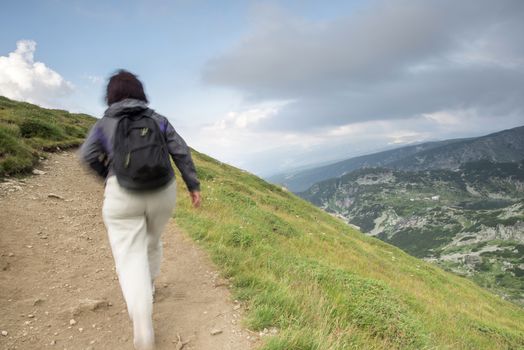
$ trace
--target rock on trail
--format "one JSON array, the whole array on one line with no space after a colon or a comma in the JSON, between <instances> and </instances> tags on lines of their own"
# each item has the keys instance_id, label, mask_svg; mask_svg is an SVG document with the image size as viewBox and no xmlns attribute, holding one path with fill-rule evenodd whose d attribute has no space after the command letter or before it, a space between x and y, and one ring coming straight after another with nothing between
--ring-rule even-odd
<instances>
[{"instance_id":1,"label":"rock on trail","mask_svg":"<svg viewBox=\"0 0 524 350\"><path fill-rule=\"evenodd\" d=\"M39 166L39 170L23 180L10 179L0 185L0 349L132 349L132 330L121 294L109 245L101 217L101 208L103 197L103 184L83 170L72 151L52 155ZM164 234L164 260L161 274L156 283L156 300L154 306L154 321L158 349L211 350L252 350L260 344L260 337L240 326L243 311L239 304L232 301L226 283L222 281L206 254L193 243L171 220Z\"/></svg>"}]
</instances>

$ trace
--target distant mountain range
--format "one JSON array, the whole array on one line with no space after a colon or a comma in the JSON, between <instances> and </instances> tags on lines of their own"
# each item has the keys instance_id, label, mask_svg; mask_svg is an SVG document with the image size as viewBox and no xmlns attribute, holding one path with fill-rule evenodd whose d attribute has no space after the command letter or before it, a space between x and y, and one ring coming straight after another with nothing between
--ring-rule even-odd
<instances>
[{"instance_id":1,"label":"distant mountain range","mask_svg":"<svg viewBox=\"0 0 524 350\"><path fill-rule=\"evenodd\" d=\"M282 185L294 192L301 192L306 190L315 183L331 178L339 177L354 170L362 168L377 167L412 171L434 169L442 169L457 170L463 163L481 160L488 160L494 162L517 162L524 158L524 126L522 126L479 137L447 140L435 142L429 142L352 158L328 165L305 170L275 175L268 178L270 182Z\"/></svg>"}]
</instances>

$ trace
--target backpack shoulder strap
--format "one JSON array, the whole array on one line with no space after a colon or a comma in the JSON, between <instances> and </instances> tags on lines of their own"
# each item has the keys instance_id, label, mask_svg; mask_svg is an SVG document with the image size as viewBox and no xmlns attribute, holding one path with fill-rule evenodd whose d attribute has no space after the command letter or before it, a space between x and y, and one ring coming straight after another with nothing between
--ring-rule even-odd
<instances>
[{"instance_id":1,"label":"backpack shoulder strap","mask_svg":"<svg viewBox=\"0 0 524 350\"><path fill-rule=\"evenodd\" d=\"M146 110L141 113L143 115L148 117L152 117L154 113L154 110L153 110L149 108L146 109Z\"/></svg>"}]
</instances>

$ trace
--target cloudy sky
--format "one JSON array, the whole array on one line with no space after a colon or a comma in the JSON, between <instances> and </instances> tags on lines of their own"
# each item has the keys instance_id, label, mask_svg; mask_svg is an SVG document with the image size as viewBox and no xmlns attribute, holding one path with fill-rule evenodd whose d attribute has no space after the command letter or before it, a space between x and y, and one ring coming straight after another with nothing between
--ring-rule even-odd
<instances>
[{"instance_id":1,"label":"cloudy sky","mask_svg":"<svg viewBox=\"0 0 524 350\"><path fill-rule=\"evenodd\" d=\"M100 117L105 107L103 99L106 80L117 68L126 68L138 74L144 83L152 108L167 116L190 145L221 160L264 176L301 166L331 161L416 142L479 135L524 124L524 0L476 0L292 1L249 1L151 0L119 1L46 0L30 1L19 0L4 2L0 16L0 95L52 107L84 112Z\"/></svg>"}]
</instances>

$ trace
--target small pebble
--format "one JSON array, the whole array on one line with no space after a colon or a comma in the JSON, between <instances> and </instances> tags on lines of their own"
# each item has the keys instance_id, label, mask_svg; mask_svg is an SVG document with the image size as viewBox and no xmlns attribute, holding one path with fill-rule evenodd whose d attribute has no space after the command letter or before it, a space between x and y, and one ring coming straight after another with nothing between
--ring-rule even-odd
<instances>
[{"instance_id":1,"label":"small pebble","mask_svg":"<svg viewBox=\"0 0 524 350\"><path fill-rule=\"evenodd\" d=\"M34 300L33 304L34 306L41 305L44 301L43 299L39 298L38 298Z\"/></svg>"},{"instance_id":2,"label":"small pebble","mask_svg":"<svg viewBox=\"0 0 524 350\"><path fill-rule=\"evenodd\" d=\"M1 333L2 336L7 336L8 334L8 332L4 330L2 330Z\"/></svg>"},{"instance_id":3,"label":"small pebble","mask_svg":"<svg viewBox=\"0 0 524 350\"><path fill-rule=\"evenodd\" d=\"M69 321L70 326L71 325L74 325L78 322L76 320L72 319Z\"/></svg>"},{"instance_id":4,"label":"small pebble","mask_svg":"<svg viewBox=\"0 0 524 350\"><path fill-rule=\"evenodd\" d=\"M217 335L222 333L224 331L217 329L212 329L210 333L212 335Z\"/></svg>"}]
</instances>

